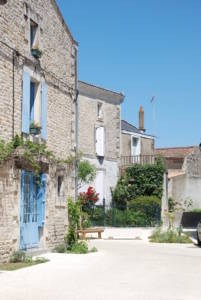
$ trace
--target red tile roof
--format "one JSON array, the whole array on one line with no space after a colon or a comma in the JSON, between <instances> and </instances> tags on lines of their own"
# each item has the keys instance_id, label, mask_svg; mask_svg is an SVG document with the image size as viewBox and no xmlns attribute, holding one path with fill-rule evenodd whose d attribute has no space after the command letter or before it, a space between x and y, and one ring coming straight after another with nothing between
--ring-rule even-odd
<instances>
[{"instance_id":1,"label":"red tile roof","mask_svg":"<svg viewBox=\"0 0 201 300\"><path fill-rule=\"evenodd\" d=\"M180 147L164 148L159 148L155 149L155 154L157 155L161 155L165 157L184 157L191 153L192 153L195 148L195 146L191 146L187 147Z\"/></svg>"}]
</instances>

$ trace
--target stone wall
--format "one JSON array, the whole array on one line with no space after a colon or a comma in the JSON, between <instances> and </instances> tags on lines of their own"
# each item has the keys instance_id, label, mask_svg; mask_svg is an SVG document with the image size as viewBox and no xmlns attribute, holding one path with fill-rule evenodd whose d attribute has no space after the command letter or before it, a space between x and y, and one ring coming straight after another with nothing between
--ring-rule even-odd
<instances>
[{"instance_id":1,"label":"stone wall","mask_svg":"<svg viewBox=\"0 0 201 300\"><path fill-rule=\"evenodd\" d=\"M148 138L142 136L140 137L141 149L141 155L154 155L154 139ZM121 135L121 139L122 151L121 149L122 156L131 156L131 138L132 134L127 134L122 132Z\"/></svg>"},{"instance_id":2,"label":"stone wall","mask_svg":"<svg viewBox=\"0 0 201 300\"><path fill-rule=\"evenodd\" d=\"M11 139L14 134L21 134L22 98L23 70L25 66L31 69L37 74L44 78L47 84L47 138L46 142L48 149L52 151L58 158L64 159L74 152L75 136L75 111L74 107L75 93L76 65L77 56L76 53L77 46L70 33L62 17L54 0L30 0L24 1L9 0L6 5L0 6L0 41L2 41L12 48L0 43L0 138L7 141ZM21 171L6 163L0 169L0 261L5 261L11 252L19 248L20 224L19 225L20 213L20 185ZM67 200L68 196L74 196L74 174L68 170L63 171L65 179L65 197L62 203L57 198L57 179L58 171L51 168L47 176L46 211L46 217L44 231L41 235L40 247L51 248L55 245L62 242L68 222L67 209ZM39 47L43 53L39 63L31 54L30 49L30 34L29 29L30 23L30 19L38 23L39 29ZM14 68L13 65L13 56L14 58Z\"/></svg>"},{"instance_id":3,"label":"stone wall","mask_svg":"<svg viewBox=\"0 0 201 300\"><path fill-rule=\"evenodd\" d=\"M75 141L75 115L74 110L75 86L76 46L71 36L67 31L66 26L57 10L55 1L51 0L43 0L38 1L34 0L27 0L28 13L25 13L24 1L9 0L6 5L1 6L0 23L0 40L17 50L23 56L15 56L14 81L14 91L13 88L13 51L0 43L0 85L1 89L0 98L0 137L4 139L9 139L12 137L13 117L13 101L14 103L14 132L21 134L21 117L22 95L22 75L24 65L33 66L37 72L43 74L48 85L47 135L48 135L47 143L48 147L58 155L64 158L72 151ZM39 46L43 53L39 67L36 60L31 56L29 40L29 18L36 19L40 27L40 31Z\"/></svg>"},{"instance_id":4,"label":"stone wall","mask_svg":"<svg viewBox=\"0 0 201 300\"><path fill-rule=\"evenodd\" d=\"M105 159L111 159L118 160L120 157L120 104L116 105L112 103L103 102L103 117L101 121L97 119L97 109L98 99L91 98L80 94L79 97L79 148L84 154L92 157L96 157L95 133L95 129L97 125L104 126L105 130Z\"/></svg>"},{"instance_id":5,"label":"stone wall","mask_svg":"<svg viewBox=\"0 0 201 300\"><path fill-rule=\"evenodd\" d=\"M174 177L169 180L168 192L168 196L183 204L185 200L192 200L193 204L193 208L201 208L201 153L199 149L195 149L194 151L185 158L183 166L183 172L185 173Z\"/></svg>"}]
</instances>

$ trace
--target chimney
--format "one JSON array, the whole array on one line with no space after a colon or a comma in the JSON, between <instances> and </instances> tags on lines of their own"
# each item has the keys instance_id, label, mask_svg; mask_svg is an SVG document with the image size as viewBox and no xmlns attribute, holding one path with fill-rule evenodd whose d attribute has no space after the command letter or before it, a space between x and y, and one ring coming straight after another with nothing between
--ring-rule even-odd
<instances>
[{"instance_id":1,"label":"chimney","mask_svg":"<svg viewBox=\"0 0 201 300\"><path fill-rule=\"evenodd\" d=\"M144 123L144 110L142 106L140 106L139 115L139 130L143 132L145 132Z\"/></svg>"}]
</instances>

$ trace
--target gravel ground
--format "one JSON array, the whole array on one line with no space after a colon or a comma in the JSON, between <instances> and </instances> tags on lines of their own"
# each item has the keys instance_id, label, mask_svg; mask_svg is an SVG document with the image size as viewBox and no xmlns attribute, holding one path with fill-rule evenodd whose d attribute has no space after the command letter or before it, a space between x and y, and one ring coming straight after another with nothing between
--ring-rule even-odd
<instances>
[{"instance_id":1,"label":"gravel ground","mask_svg":"<svg viewBox=\"0 0 201 300\"><path fill-rule=\"evenodd\" d=\"M98 249L98 252L85 255L57 254L52 253L44 255L50 259L50 262L32 267L12 272L0 272L0 300L91 300L139 300L143 299L160 300L186 300L201 299L201 249L193 245L163 244L153 244L140 240L94 240L89 243L91 247L95 245Z\"/></svg>"}]
</instances>

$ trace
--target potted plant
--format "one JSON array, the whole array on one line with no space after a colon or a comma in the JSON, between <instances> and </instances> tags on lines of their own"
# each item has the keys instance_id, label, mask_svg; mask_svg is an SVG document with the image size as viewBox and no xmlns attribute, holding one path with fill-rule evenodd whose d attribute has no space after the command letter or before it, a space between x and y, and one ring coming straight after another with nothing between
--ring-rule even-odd
<instances>
[{"instance_id":1,"label":"potted plant","mask_svg":"<svg viewBox=\"0 0 201 300\"><path fill-rule=\"evenodd\" d=\"M38 45L35 45L31 50L32 55L37 59L39 59L41 57L42 53L42 51L40 50Z\"/></svg>"},{"instance_id":2,"label":"potted plant","mask_svg":"<svg viewBox=\"0 0 201 300\"><path fill-rule=\"evenodd\" d=\"M39 135L41 132L41 126L38 124L34 122L33 121L30 125L30 134L37 135Z\"/></svg>"}]
</instances>

